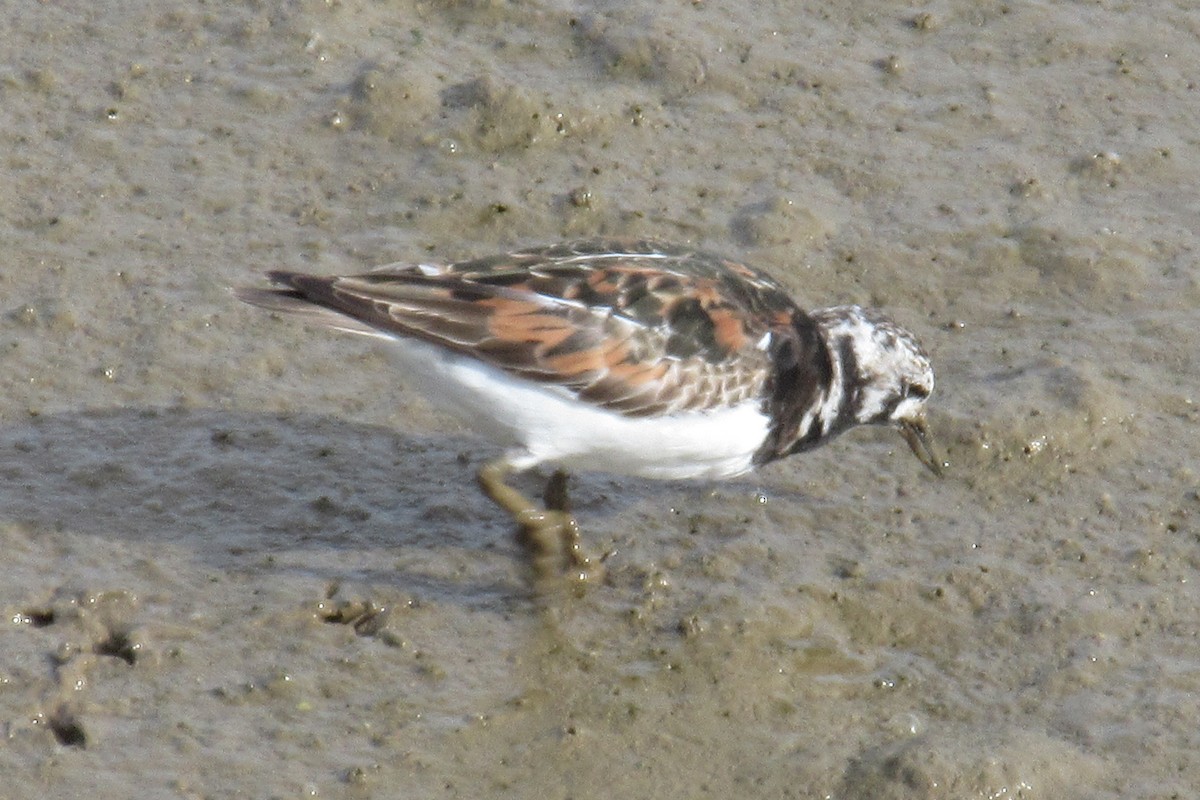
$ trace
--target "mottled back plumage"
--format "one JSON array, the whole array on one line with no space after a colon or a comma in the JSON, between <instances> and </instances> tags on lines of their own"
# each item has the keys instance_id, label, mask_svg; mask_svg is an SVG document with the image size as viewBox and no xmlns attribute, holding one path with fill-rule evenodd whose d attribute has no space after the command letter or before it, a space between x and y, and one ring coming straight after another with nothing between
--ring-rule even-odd
<instances>
[{"instance_id":1,"label":"mottled back plumage","mask_svg":"<svg viewBox=\"0 0 1200 800\"><path fill-rule=\"evenodd\" d=\"M268 276L287 290L242 290L243 299L277 309L289 301L326 307L384 333L417 338L480 359L523 379L560 387L583 401L633 417L727 406L766 394L768 404L782 411L779 439L786 440L798 419L786 409L795 404L794 387L820 384L829 377L828 356L812 321L773 279L741 264L697 251L649 241L609 241L593 240L441 265L395 265L349 277L320 277L276 270Z\"/></svg>"}]
</instances>

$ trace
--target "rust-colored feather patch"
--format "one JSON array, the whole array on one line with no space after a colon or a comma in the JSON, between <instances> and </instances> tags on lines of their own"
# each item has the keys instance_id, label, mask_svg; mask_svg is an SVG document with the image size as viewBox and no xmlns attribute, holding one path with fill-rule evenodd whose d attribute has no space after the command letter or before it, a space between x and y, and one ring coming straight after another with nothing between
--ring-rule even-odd
<instances>
[{"instance_id":1,"label":"rust-colored feather patch","mask_svg":"<svg viewBox=\"0 0 1200 800\"><path fill-rule=\"evenodd\" d=\"M353 321L344 328L419 339L480 360L524 379L562 387L584 401L632 416L712 408L768 395L775 379L771 356L761 344L785 339L813 324L772 279L741 264L697 251L650 241L591 240L442 265L397 265L358 276L327 278L284 272L271 273L272 280L287 287L274 305L289 310L307 302ZM252 298L262 304L268 292L261 291Z\"/></svg>"}]
</instances>

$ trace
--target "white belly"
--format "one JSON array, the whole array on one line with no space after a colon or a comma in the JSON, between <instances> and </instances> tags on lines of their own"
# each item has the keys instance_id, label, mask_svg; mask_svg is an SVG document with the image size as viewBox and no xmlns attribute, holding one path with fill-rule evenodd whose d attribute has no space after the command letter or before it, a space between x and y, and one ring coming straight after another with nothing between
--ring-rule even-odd
<instances>
[{"instance_id":1,"label":"white belly","mask_svg":"<svg viewBox=\"0 0 1200 800\"><path fill-rule=\"evenodd\" d=\"M527 469L544 462L569 469L595 470L656 479L724 478L750 471L753 455L768 433L769 420L754 400L723 410L682 413L664 417L631 418L571 399L567 391L520 380L486 364L419 341L383 337L389 357L401 367L405 379L432 401L459 417L470 428L488 436L508 449L507 458L516 469Z\"/></svg>"}]
</instances>

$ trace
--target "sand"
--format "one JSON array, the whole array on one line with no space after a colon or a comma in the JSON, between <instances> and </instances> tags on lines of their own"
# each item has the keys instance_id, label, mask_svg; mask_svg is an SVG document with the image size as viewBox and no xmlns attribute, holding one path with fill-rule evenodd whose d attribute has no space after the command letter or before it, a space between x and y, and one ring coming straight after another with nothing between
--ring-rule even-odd
<instances>
[{"instance_id":1,"label":"sand","mask_svg":"<svg viewBox=\"0 0 1200 800\"><path fill-rule=\"evenodd\" d=\"M1200 13L1185 4L938 1L926 4L669 2L167 2L11 3L2 17L0 260L0 549L0 797L369 798L1185 798L1200 788L1200 477L1197 472L1200 170ZM582 592L536 590L509 524L474 488L473 469L496 450L413 393L375 349L237 304L226 287L259 283L266 268L349 273L392 261L462 257L592 234L658 236L738 256L777 275L807 307L853 302L882 306L927 344L938 374L931 424L952 466L941 481L924 472L892 432L863 430L741 480L713 486L579 475L573 488L589 547L607 554L607 580Z\"/></svg>"}]
</instances>

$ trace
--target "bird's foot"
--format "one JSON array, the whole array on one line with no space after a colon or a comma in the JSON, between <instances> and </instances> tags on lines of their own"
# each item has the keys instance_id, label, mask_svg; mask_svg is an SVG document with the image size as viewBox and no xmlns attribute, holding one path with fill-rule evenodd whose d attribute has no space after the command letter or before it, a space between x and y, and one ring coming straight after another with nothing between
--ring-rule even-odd
<instances>
[{"instance_id":1,"label":"bird's foot","mask_svg":"<svg viewBox=\"0 0 1200 800\"><path fill-rule=\"evenodd\" d=\"M603 577L603 569L599 560L591 556L582 545L578 524L574 517L565 511L532 508L514 516L519 526L518 538L527 549L532 564L539 579L567 577L582 584L595 582Z\"/></svg>"},{"instance_id":2,"label":"bird's foot","mask_svg":"<svg viewBox=\"0 0 1200 800\"><path fill-rule=\"evenodd\" d=\"M525 547L538 580L568 578L580 584L593 583L603 578L602 562L587 553L582 544L578 523L570 512L567 494L567 473L560 470L555 472L548 481L544 496L545 508L540 506L503 481L511 470L506 462L498 461L483 466L478 475L480 486L490 499L510 513L518 527L518 539Z\"/></svg>"}]
</instances>

